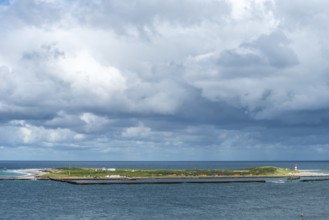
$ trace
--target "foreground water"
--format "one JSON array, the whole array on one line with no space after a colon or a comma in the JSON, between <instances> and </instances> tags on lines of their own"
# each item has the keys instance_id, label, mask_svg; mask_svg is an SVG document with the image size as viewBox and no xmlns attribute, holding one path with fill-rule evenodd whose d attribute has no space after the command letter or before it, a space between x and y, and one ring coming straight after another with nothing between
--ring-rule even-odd
<instances>
[{"instance_id":1,"label":"foreground water","mask_svg":"<svg viewBox=\"0 0 329 220\"><path fill-rule=\"evenodd\" d=\"M101 185L79 186L49 181L0 181L0 208L1 212L0 219L142 219L264 219L270 220L279 219L329 219L329 212L327 202L329 195L329 182L293 183L278 184L274 183L261 184L257 183L239 184L200 184L158 185ZM162 168L166 167L175 168L215 168L238 168L264 164L268 165L293 166L294 162L241 162L203 162L78 162L85 167L126 167L135 166L134 168ZM13 169L55 167L65 162L48 162L6 162L1 162L1 169L6 168L7 173ZM306 169L328 171L329 162L299 162L299 165Z\"/></svg>"}]
</instances>

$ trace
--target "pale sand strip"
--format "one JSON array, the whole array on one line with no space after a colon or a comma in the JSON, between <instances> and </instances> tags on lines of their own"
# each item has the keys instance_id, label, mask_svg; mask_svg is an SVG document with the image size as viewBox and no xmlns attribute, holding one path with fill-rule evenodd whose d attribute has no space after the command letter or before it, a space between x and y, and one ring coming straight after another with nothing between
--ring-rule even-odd
<instances>
[{"instance_id":1,"label":"pale sand strip","mask_svg":"<svg viewBox=\"0 0 329 220\"><path fill-rule=\"evenodd\" d=\"M48 173L49 173L49 170L45 169L24 169L16 171L25 175L24 176L16 177L21 179L23 178L24 179L36 179L36 178Z\"/></svg>"},{"instance_id":2,"label":"pale sand strip","mask_svg":"<svg viewBox=\"0 0 329 220\"><path fill-rule=\"evenodd\" d=\"M315 176L313 177L318 176L329 176L329 173L323 173L310 170L299 170L299 172L297 173L291 173L291 176L300 176L307 177L307 176L311 177Z\"/></svg>"}]
</instances>

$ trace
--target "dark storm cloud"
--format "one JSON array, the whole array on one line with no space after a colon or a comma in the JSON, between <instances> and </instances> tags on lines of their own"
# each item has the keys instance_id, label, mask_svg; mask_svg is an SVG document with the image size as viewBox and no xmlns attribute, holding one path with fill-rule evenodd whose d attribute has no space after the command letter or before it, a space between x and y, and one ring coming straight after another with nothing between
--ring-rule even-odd
<instances>
[{"instance_id":1,"label":"dark storm cloud","mask_svg":"<svg viewBox=\"0 0 329 220\"><path fill-rule=\"evenodd\" d=\"M298 64L298 60L297 56L292 49L289 48L289 42L286 36L281 32L274 32L269 35L263 35L253 42L247 43L242 44L237 50L229 51L225 51L221 56L219 60L219 64L228 67L256 67L254 68L261 67L286 68ZM262 70L254 71L254 75ZM240 53L239 54L239 50L244 52Z\"/></svg>"}]
</instances>

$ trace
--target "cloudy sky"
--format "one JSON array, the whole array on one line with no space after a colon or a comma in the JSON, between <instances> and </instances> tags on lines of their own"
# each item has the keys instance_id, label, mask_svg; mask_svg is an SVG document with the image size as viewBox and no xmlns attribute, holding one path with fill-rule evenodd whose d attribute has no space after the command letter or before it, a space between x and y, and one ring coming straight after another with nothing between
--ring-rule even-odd
<instances>
[{"instance_id":1,"label":"cloudy sky","mask_svg":"<svg viewBox=\"0 0 329 220\"><path fill-rule=\"evenodd\" d=\"M329 31L329 2L321 0L308 1L290 0L135 0L131 1L113 0L0 0L0 159L5 160L213 160L321 160L329 158Z\"/></svg>"}]
</instances>

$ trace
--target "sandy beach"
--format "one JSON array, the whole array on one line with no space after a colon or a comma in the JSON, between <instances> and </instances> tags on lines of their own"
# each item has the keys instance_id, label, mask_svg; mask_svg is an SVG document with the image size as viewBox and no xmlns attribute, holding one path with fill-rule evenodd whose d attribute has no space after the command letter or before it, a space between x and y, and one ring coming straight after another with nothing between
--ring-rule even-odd
<instances>
[{"instance_id":1,"label":"sandy beach","mask_svg":"<svg viewBox=\"0 0 329 220\"><path fill-rule=\"evenodd\" d=\"M329 176L329 174L327 173L318 172L313 170L299 170L299 173L293 173L290 175L294 176L309 177L324 176Z\"/></svg>"},{"instance_id":2,"label":"sandy beach","mask_svg":"<svg viewBox=\"0 0 329 220\"><path fill-rule=\"evenodd\" d=\"M17 178L23 179L21 178L28 179L35 179L43 175L48 173L50 171L47 169L21 169L23 170L18 170L17 172L25 175L18 177Z\"/></svg>"}]
</instances>

